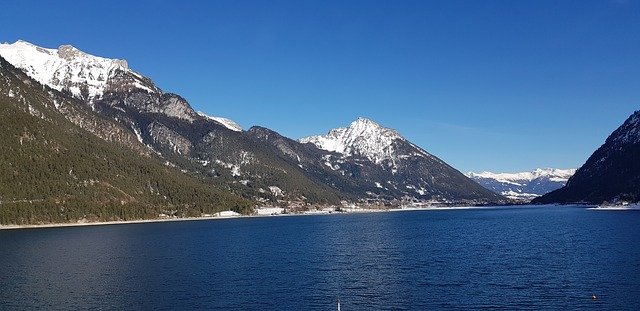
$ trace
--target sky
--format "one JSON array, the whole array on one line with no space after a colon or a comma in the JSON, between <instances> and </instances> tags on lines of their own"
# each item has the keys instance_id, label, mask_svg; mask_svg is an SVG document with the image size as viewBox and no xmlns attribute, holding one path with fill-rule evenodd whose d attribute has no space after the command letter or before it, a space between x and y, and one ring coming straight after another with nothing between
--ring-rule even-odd
<instances>
[{"instance_id":1,"label":"sky","mask_svg":"<svg viewBox=\"0 0 640 311\"><path fill-rule=\"evenodd\" d=\"M246 129L253 125L265 126L294 139L328 132L332 128L346 126L358 117L366 117L393 129L462 172L475 171L511 172L529 171L539 167L578 168L631 113L640 109L640 0L470 1L445 0L441 1L326 1L50 1L4 0L0 14L0 42L13 42L20 39L51 49L67 43L93 55L127 60L131 69L151 78L164 91L180 94L198 111L235 120Z\"/></svg>"}]
</instances>

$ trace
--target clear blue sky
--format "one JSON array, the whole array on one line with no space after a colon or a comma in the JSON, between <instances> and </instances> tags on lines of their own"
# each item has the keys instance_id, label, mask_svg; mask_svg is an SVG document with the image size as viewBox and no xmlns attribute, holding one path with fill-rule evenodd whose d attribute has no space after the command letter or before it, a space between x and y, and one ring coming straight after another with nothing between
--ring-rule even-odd
<instances>
[{"instance_id":1,"label":"clear blue sky","mask_svg":"<svg viewBox=\"0 0 640 311\"><path fill-rule=\"evenodd\" d=\"M347 1L42 1L4 0L0 12L0 41L12 42L20 38L48 48L68 43L94 55L127 59L131 68L153 79L163 90L180 94L197 110L234 119L246 128L255 125L266 126L292 138L324 133L332 128L346 125L360 115L392 128L461 171L524 171L539 167L578 168L633 111L640 109L640 0L556 1Z\"/></svg>"}]
</instances>

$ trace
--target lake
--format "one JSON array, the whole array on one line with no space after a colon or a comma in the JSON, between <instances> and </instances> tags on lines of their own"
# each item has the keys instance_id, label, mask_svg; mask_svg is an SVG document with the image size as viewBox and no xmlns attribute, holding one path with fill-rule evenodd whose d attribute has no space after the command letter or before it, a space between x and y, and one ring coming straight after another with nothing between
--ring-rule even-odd
<instances>
[{"instance_id":1,"label":"lake","mask_svg":"<svg viewBox=\"0 0 640 311\"><path fill-rule=\"evenodd\" d=\"M342 310L381 310L566 309L640 310L640 211L595 211L577 207L509 207L503 208L393 212L237 219L12 230L0 230L0 310L39 309L164 310L187 309L263 310L336 310L336 300L340 298Z\"/></svg>"}]
</instances>

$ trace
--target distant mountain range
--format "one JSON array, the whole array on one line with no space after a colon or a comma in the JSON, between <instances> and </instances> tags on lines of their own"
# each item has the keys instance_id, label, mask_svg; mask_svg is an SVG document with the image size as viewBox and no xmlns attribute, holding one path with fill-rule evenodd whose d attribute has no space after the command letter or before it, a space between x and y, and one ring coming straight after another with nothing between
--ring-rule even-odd
<instances>
[{"instance_id":1,"label":"distant mountain range","mask_svg":"<svg viewBox=\"0 0 640 311\"><path fill-rule=\"evenodd\" d=\"M505 202L503 197L485 189L436 157L400 136L395 130L385 128L371 120L360 118L345 128L331 130L328 134L295 141L263 127L250 127L247 131L231 120L195 112L185 99L176 94L164 92L148 78L130 69L126 61L92 56L66 44L56 49L44 48L22 41L11 44L0 44L0 56L5 59L0 69L4 78L0 94L3 110L2 131L13 144L6 144L0 182L0 207L8 216L15 211L6 206L28 202L41 202L51 211L59 210L73 198L76 207L87 205L100 207L122 202L122 208L157 210L148 206L158 205L181 215L205 214L225 208L248 213L246 206L279 205L294 209L311 205L370 204L401 204L409 202L422 202L438 204L480 204ZM97 163L58 160L30 168L9 166L5 163L22 163L15 156L39 159L53 157L61 147L70 155L101 159L127 167L127 171L99 174L93 171ZM63 190L38 193L15 190L10 184L19 184L25 189L39 185L53 189L58 177L40 172L44 168L70 177ZM112 195L87 196L81 185L111 185ZM110 213L93 211L86 217L127 218ZM177 184L191 185L179 191L163 174L174 175ZM54 147L30 150L25 140ZM204 207L202 202L223 202L212 207ZM125 185L118 182L129 177L134 179ZM61 215L50 215L49 221L57 220ZM30 171L22 180L20 170ZM198 203L188 204L190 194ZM27 130L35 123L39 129ZM81 166L82 178L77 174ZM83 138L91 142L80 143ZM77 219L68 215L64 219ZM79 209L75 215L85 212ZM37 220L47 222L46 217Z\"/></svg>"},{"instance_id":2,"label":"distant mountain range","mask_svg":"<svg viewBox=\"0 0 640 311\"><path fill-rule=\"evenodd\" d=\"M568 181L564 187L535 199L533 203L565 203L580 202L593 204L610 203L635 202L640 201L640 111L636 111L618 128L608 137L603 145L595 151Z\"/></svg>"},{"instance_id":3,"label":"distant mountain range","mask_svg":"<svg viewBox=\"0 0 640 311\"><path fill-rule=\"evenodd\" d=\"M486 188L513 200L527 202L535 198L557 189L563 187L571 176L575 173L576 169L558 169L546 168L544 169L537 169L531 172L509 173L499 173L485 172L479 173L469 172L466 175Z\"/></svg>"}]
</instances>

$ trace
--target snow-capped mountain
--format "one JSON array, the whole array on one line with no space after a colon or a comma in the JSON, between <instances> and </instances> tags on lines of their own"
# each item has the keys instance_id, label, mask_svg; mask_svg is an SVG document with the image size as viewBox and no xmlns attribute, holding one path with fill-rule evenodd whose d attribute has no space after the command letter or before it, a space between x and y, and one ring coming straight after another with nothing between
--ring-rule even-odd
<instances>
[{"instance_id":1,"label":"snow-capped mountain","mask_svg":"<svg viewBox=\"0 0 640 311\"><path fill-rule=\"evenodd\" d=\"M153 113L161 113L169 116L192 121L198 118L198 114L188 105L184 99L174 94L165 93L148 78L130 69L126 60L105 58L88 54L70 45L61 45L58 49L44 48L19 39L13 44L4 43L0 45L0 55L13 65L22 70L33 79L56 90L69 92L75 97L89 102L93 108L98 101L108 102L113 100L113 93L126 96L121 109L132 108L141 111ZM202 114L201 117L218 123L234 131L243 130L240 126L231 120L220 117L210 117Z\"/></svg>"},{"instance_id":2,"label":"snow-capped mountain","mask_svg":"<svg viewBox=\"0 0 640 311\"><path fill-rule=\"evenodd\" d=\"M640 202L640 111L636 111L617 129L607 138L604 144L593 153L585 163L568 181L566 186L534 200L534 203L558 203L583 202L599 204L605 201L612 202L624 201L633 202Z\"/></svg>"},{"instance_id":3,"label":"snow-capped mountain","mask_svg":"<svg viewBox=\"0 0 640 311\"><path fill-rule=\"evenodd\" d=\"M362 156L378 164L385 160L394 160L397 156L397 151L393 142L399 140L406 141L395 130L383 127L372 120L361 117L354 121L347 127L334 129L325 135L312 136L300 139L300 143L312 143L321 149L339 153L345 156ZM423 155L427 154L423 152L419 153Z\"/></svg>"},{"instance_id":4,"label":"snow-capped mountain","mask_svg":"<svg viewBox=\"0 0 640 311\"><path fill-rule=\"evenodd\" d=\"M308 137L298 140L303 144L313 146L325 152L320 162L322 166L360 183L362 188L370 187L367 192L383 196L417 198L421 200L445 201L459 199L497 202L502 198L488 191L436 157L402 137L396 130L384 127L373 121L365 118L359 118L346 127L329 130L328 134Z\"/></svg>"},{"instance_id":5,"label":"snow-capped mountain","mask_svg":"<svg viewBox=\"0 0 640 311\"><path fill-rule=\"evenodd\" d=\"M141 89L151 92L161 92L149 79L129 69L126 60L102 58L85 53L70 45L62 45L57 49L43 48L20 40L12 44L4 43L0 45L0 55L15 66L21 69L31 77L41 83L59 91L66 90L78 98L89 100L99 98L107 91L117 89L129 89L134 88Z\"/></svg>"},{"instance_id":6,"label":"snow-capped mountain","mask_svg":"<svg viewBox=\"0 0 640 311\"><path fill-rule=\"evenodd\" d=\"M63 46L57 49L45 49L23 41L4 45L0 49L1 56L39 82L61 92L46 90L51 95L66 97L67 101L57 101L54 109L68 120L107 141L134 148L138 153L161 158L167 165L217 184L224 183L225 188L257 201L288 202L302 206L315 203L336 204L343 200L380 204L414 201L459 204L501 203L504 198L480 186L441 160L403 138L398 132L363 118L358 119L347 127L330 131L327 135L311 137L298 141L292 140L266 128L254 126L245 131L236 123L228 119L197 113L186 100L177 94L165 93L150 80L128 68L125 61L92 56L70 46ZM114 135L99 122L89 122L72 114L68 102L84 103L91 109L86 109L93 119L117 123L119 129L130 130L129 135ZM281 190L277 196L270 194L275 187ZM127 137L125 142L118 137Z\"/></svg>"},{"instance_id":7,"label":"snow-capped mountain","mask_svg":"<svg viewBox=\"0 0 640 311\"><path fill-rule=\"evenodd\" d=\"M576 169L556 169L550 168L540 169L540 168L531 172L509 173L499 173L485 172L479 173L469 172L466 175L484 187L509 198L520 201L529 201L536 197L540 196L564 186L570 177L575 173Z\"/></svg>"},{"instance_id":8,"label":"snow-capped mountain","mask_svg":"<svg viewBox=\"0 0 640 311\"><path fill-rule=\"evenodd\" d=\"M287 163L275 155L263 144L257 143L236 123L229 119L198 114L185 99L178 95L164 92L149 79L129 69L125 61L93 56L69 46L63 46L57 49L47 49L22 41L11 44L3 44L0 50L0 57L6 57L9 62L34 80L62 93L47 91L54 96L68 97L66 101L57 100L54 108L67 119L105 140L136 149L137 153L161 157L167 166L177 167L185 173L194 174L215 184L224 184L224 188L259 201L275 199L266 188L277 187L283 191L279 197L292 202L299 201L309 203L326 202L339 203L341 192L321 182L313 181L297 166ZM90 107L89 112L97 121L91 123L71 112L69 101L77 101ZM129 135L116 135L100 122L106 120L118 123L120 129L129 129ZM120 137L126 137L127 141L121 141Z\"/></svg>"}]
</instances>

